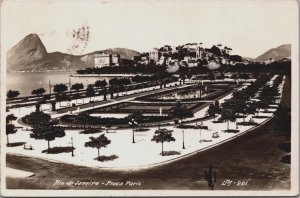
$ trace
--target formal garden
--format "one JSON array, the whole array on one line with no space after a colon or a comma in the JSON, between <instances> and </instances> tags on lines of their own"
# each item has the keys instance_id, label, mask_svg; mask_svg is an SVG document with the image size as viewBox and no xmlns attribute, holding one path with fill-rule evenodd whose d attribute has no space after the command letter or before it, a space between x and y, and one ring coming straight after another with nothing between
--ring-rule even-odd
<instances>
[{"instance_id":1,"label":"formal garden","mask_svg":"<svg viewBox=\"0 0 300 198\"><path fill-rule=\"evenodd\" d=\"M152 94L127 101L109 103L72 113L68 112L61 114L51 111L51 105L38 103L34 106L28 107L21 107L24 109L13 108L8 110L6 123L7 146L8 152L21 154L69 163L93 167L120 168L134 167L139 168L147 167L163 163L168 163L172 161L212 147L239 136L264 123L273 116L284 121L289 111L279 105L285 77L281 75L262 74L253 82L249 83L225 85L216 84L208 85L193 85L185 90L180 88L171 91L167 90L157 94ZM205 102L198 101L186 102L195 98L209 100ZM285 123L278 121L277 128L282 128ZM36 97L43 98L37 90ZM116 114L124 114L119 117L113 116ZM95 97L86 95L86 99ZM64 106L65 100L60 101Z\"/></svg>"}]
</instances>

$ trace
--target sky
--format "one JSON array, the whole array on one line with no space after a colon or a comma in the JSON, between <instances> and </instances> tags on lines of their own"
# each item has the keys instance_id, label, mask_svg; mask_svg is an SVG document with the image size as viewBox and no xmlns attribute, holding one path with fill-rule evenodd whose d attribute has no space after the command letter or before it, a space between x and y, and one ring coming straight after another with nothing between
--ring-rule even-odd
<instances>
[{"instance_id":1,"label":"sky","mask_svg":"<svg viewBox=\"0 0 300 198\"><path fill-rule=\"evenodd\" d=\"M48 52L58 51L75 54L83 54L102 49L117 47L122 47L144 52L167 44L176 46L192 42L202 42L204 47L210 47L215 44L222 44L233 49L232 54L237 54L247 57L255 58L270 49L286 43L291 43L296 36L294 31L297 25L298 7L296 0L169 0L128 0L124 1L118 0L95 0L83 1L75 0L69 1L63 0L57 1L45 0L41 1L33 0L6 0L1 4L2 35L8 50L28 34L35 33L39 35ZM77 31L84 26L86 33L89 28L88 40L85 33L82 40L73 38L73 30Z\"/></svg>"}]
</instances>

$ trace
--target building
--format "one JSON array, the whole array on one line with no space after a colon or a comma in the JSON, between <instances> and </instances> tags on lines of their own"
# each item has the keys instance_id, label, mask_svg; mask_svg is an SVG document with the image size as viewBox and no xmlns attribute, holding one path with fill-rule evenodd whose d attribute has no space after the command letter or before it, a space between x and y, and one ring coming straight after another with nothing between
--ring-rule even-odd
<instances>
[{"instance_id":1,"label":"building","mask_svg":"<svg viewBox=\"0 0 300 198\"><path fill-rule=\"evenodd\" d=\"M197 67L198 66L198 62L195 60L190 60L186 63L188 63L188 67Z\"/></svg>"},{"instance_id":2,"label":"building","mask_svg":"<svg viewBox=\"0 0 300 198\"><path fill-rule=\"evenodd\" d=\"M165 62L165 57L163 56L162 55L157 63L159 65L163 65Z\"/></svg>"},{"instance_id":3,"label":"building","mask_svg":"<svg viewBox=\"0 0 300 198\"><path fill-rule=\"evenodd\" d=\"M114 65L119 66L120 60L120 55L118 54L113 54L112 57L112 65Z\"/></svg>"},{"instance_id":4,"label":"building","mask_svg":"<svg viewBox=\"0 0 300 198\"><path fill-rule=\"evenodd\" d=\"M111 55L109 54L103 53L99 53L101 54L95 54L94 57L95 68L99 68L107 66L110 66L112 62L111 57Z\"/></svg>"},{"instance_id":5,"label":"building","mask_svg":"<svg viewBox=\"0 0 300 198\"><path fill-rule=\"evenodd\" d=\"M149 62L152 60L154 60L156 63L159 59L159 53L157 49L153 49L155 50L149 52Z\"/></svg>"},{"instance_id":6,"label":"building","mask_svg":"<svg viewBox=\"0 0 300 198\"><path fill-rule=\"evenodd\" d=\"M120 61L120 55L118 54L112 54L114 55L103 53L104 52L97 54L94 55L94 58L95 68L99 68L109 66L115 65L119 65Z\"/></svg>"},{"instance_id":7,"label":"building","mask_svg":"<svg viewBox=\"0 0 300 198\"><path fill-rule=\"evenodd\" d=\"M196 57L197 61L199 58L201 61L202 57L202 49L199 45L196 50Z\"/></svg>"}]
</instances>

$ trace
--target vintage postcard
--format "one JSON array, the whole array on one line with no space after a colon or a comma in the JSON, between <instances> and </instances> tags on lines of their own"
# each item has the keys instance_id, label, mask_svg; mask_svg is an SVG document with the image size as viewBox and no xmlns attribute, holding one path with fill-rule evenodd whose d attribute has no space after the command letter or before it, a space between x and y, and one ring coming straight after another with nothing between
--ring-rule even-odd
<instances>
[{"instance_id":1,"label":"vintage postcard","mask_svg":"<svg viewBox=\"0 0 300 198\"><path fill-rule=\"evenodd\" d=\"M1 196L7 197L76 196L245 196L297 196L299 191L299 3L295 0L92 0L2 0L1 5Z\"/></svg>"}]
</instances>

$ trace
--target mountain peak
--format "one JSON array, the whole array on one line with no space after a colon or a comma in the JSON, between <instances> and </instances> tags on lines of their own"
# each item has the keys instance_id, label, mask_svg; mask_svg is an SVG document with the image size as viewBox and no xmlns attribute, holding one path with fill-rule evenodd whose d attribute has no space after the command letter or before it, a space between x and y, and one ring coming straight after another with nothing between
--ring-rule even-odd
<instances>
[{"instance_id":1,"label":"mountain peak","mask_svg":"<svg viewBox=\"0 0 300 198\"><path fill-rule=\"evenodd\" d=\"M257 57L256 60L259 61L266 61L270 59L271 57L274 60L280 60L284 58L290 57L291 55L291 44L284 44L274 48L273 48L269 50L263 54Z\"/></svg>"},{"instance_id":2,"label":"mountain peak","mask_svg":"<svg viewBox=\"0 0 300 198\"><path fill-rule=\"evenodd\" d=\"M135 56L139 54L139 52L132 50L124 48L112 48L104 50L93 52L85 55L79 56L75 56L59 52L47 53L46 49L41 40L38 34L30 34L26 36L7 52L7 65L8 70L16 71L20 70L24 71L39 70L55 70L60 69L64 70L81 69L87 67L93 67L94 63L94 54L101 52L110 53L118 53L121 58L127 59L131 59Z\"/></svg>"},{"instance_id":3,"label":"mountain peak","mask_svg":"<svg viewBox=\"0 0 300 198\"><path fill-rule=\"evenodd\" d=\"M22 65L24 66L29 64L35 61L43 58L48 55L45 47L37 34L29 34L24 38L20 41L7 52L7 64L11 70L18 67Z\"/></svg>"}]
</instances>

